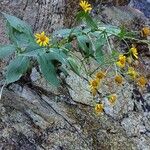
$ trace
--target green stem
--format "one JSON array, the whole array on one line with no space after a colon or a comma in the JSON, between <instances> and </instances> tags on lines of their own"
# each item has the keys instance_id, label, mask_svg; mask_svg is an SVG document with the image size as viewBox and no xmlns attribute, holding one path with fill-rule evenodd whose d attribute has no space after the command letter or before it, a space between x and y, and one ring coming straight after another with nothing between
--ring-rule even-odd
<instances>
[{"instance_id":1,"label":"green stem","mask_svg":"<svg viewBox=\"0 0 150 150\"><path fill-rule=\"evenodd\" d=\"M107 41L108 47L110 54L112 54L112 49L108 38L107 33L103 34L105 35ZM117 67L115 63L114 64L116 75L118 74L117 71Z\"/></svg>"}]
</instances>

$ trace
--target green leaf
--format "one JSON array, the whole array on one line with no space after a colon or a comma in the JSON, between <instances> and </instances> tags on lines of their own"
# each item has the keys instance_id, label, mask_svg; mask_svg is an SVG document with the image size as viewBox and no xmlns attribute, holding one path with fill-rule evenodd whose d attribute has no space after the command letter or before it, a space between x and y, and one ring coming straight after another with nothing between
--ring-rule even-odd
<instances>
[{"instance_id":1,"label":"green leaf","mask_svg":"<svg viewBox=\"0 0 150 150\"><path fill-rule=\"evenodd\" d=\"M72 71L76 73L76 74L80 76L79 65L75 60L76 59L71 58L73 57L68 57L68 62L70 66Z\"/></svg>"},{"instance_id":2,"label":"green leaf","mask_svg":"<svg viewBox=\"0 0 150 150\"><path fill-rule=\"evenodd\" d=\"M85 16L85 12L83 11L81 11L77 13L76 18L76 22L80 22Z\"/></svg>"},{"instance_id":3,"label":"green leaf","mask_svg":"<svg viewBox=\"0 0 150 150\"><path fill-rule=\"evenodd\" d=\"M62 29L54 32L54 36L62 37L65 38L63 37L68 37L70 35L71 29Z\"/></svg>"},{"instance_id":4,"label":"green leaf","mask_svg":"<svg viewBox=\"0 0 150 150\"><path fill-rule=\"evenodd\" d=\"M20 32L27 33L25 34L31 35L32 33L31 27L23 21L16 17L11 15L5 14L7 13L2 13L9 23L10 25L11 26Z\"/></svg>"},{"instance_id":5,"label":"green leaf","mask_svg":"<svg viewBox=\"0 0 150 150\"><path fill-rule=\"evenodd\" d=\"M63 72L65 76L69 75L67 71L64 67L60 66L59 69L60 70Z\"/></svg>"},{"instance_id":6,"label":"green leaf","mask_svg":"<svg viewBox=\"0 0 150 150\"><path fill-rule=\"evenodd\" d=\"M11 41L18 47L26 47L30 42L34 42L34 39L32 31L30 26L23 21L18 18L14 16L9 15L5 13L2 13L7 20L6 27L7 25L8 34Z\"/></svg>"},{"instance_id":7,"label":"green leaf","mask_svg":"<svg viewBox=\"0 0 150 150\"><path fill-rule=\"evenodd\" d=\"M104 35L102 34L103 35L99 35L99 38L94 42L95 48L96 46L95 58L97 61L97 62L101 64L104 63L104 59L103 46L105 45L106 41L106 39Z\"/></svg>"},{"instance_id":8,"label":"green leaf","mask_svg":"<svg viewBox=\"0 0 150 150\"><path fill-rule=\"evenodd\" d=\"M51 84L55 86L59 86L59 84L60 84L58 79L57 76L56 71L54 66L47 55L48 54L42 54L44 55L39 55L37 58L39 64L41 69L41 71L47 81Z\"/></svg>"},{"instance_id":9,"label":"green leaf","mask_svg":"<svg viewBox=\"0 0 150 150\"><path fill-rule=\"evenodd\" d=\"M7 22L6 26L7 24L7 30L9 37L10 41L11 41L18 47L23 47L23 48L30 44L31 43L35 42L35 41L32 35L28 35L28 34L21 32L20 32L14 28Z\"/></svg>"},{"instance_id":10,"label":"green leaf","mask_svg":"<svg viewBox=\"0 0 150 150\"><path fill-rule=\"evenodd\" d=\"M64 52L60 49L56 48L50 48L48 53L45 53L49 56L46 56L50 59L48 60L56 60L62 63L62 64L66 64L67 66L67 57L65 53L62 53Z\"/></svg>"},{"instance_id":11,"label":"green leaf","mask_svg":"<svg viewBox=\"0 0 150 150\"><path fill-rule=\"evenodd\" d=\"M71 29L62 29L54 32L53 35L58 37L65 38L66 38L72 35L74 35L78 36L76 35L81 34L81 29L77 28L73 29L75 28Z\"/></svg>"},{"instance_id":12,"label":"green leaf","mask_svg":"<svg viewBox=\"0 0 150 150\"><path fill-rule=\"evenodd\" d=\"M37 56L45 53L45 49L43 48L39 48L41 49L37 49L27 52L26 51L20 54L22 56L34 57L38 57Z\"/></svg>"},{"instance_id":13,"label":"green leaf","mask_svg":"<svg viewBox=\"0 0 150 150\"><path fill-rule=\"evenodd\" d=\"M82 36L78 36L77 39L79 48L80 48L85 55L87 57L93 53L92 48L91 42L90 41L86 35L80 35Z\"/></svg>"},{"instance_id":14,"label":"green leaf","mask_svg":"<svg viewBox=\"0 0 150 150\"><path fill-rule=\"evenodd\" d=\"M118 27L109 25L106 25L105 28L105 30L108 34L108 36L114 35L118 35L120 33L120 29Z\"/></svg>"},{"instance_id":15,"label":"green leaf","mask_svg":"<svg viewBox=\"0 0 150 150\"><path fill-rule=\"evenodd\" d=\"M16 48L15 46L10 44L11 45L0 46L0 59L1 59L10 55L14 52L15 52Z\"/></svg>"},{"instance_id":16,"label":"green leaf","mask_svg":"<svg viewBox=\"0 0 150 150\"><path fill-rule=\"evenodd\" d=\"M17 57L9 63L8 68L7 66L6 77L6 82L7 84L17 81L27 70L28 69L30 60L26 57L20 56Z\"/></svg>"},{"instance_id":17,"label":"green leaf","mask_svg":"<svg viewBox=\"0 0 150 150\"><path fill-rule=\"evenodd\" d=\"M33 37L24 33L19 33L21 32L15 31L13 29L13 36L16 43L19 47L24 47L28 46L31 42L35 42L34 41Z\"/></svg>"},{"instance_id":18,"label":"green leaf","mask_svg":"<svg viewBox=\"0 0 150 150\"><path fill-rule=\"evenodd\" d=\"M100 47L105 45L107 40L105 36L102 34L100 35L99 36L95 42L94 40L94 44L97 50L99 47Z\"/></svg>"},{"instance_id":19,"label":"green leaf","mask_svg":"<svg viewBox=\"0 0 150 150\"><path fill-rule=\"evenodd\" d=\"M89 14L86 13L85 18L87 25L93 29L97 29L98 28L97 25L96 21L95 21L91 18Z\"/></svg>"},{"instance_id":20,"label":"green leaf","mask_svg":"<svg viewBox=\"0 0 150 150\"><path fill-rule=\"evenodd\" d=\"M97 47L95 54L95 59L96 59L98 63L102 64L104 61L104 54L102 50L103 46L102 46L98 48Z\"/></svg>"},{"instance_id":21,"label":"green leaf","mask_svg":"<svg viewBox=\"0 0 150 150\"><path fill-rule=\"evenodd\" d=\"M44 49L46 48L43 48L38 45L34 43L30 43L25 49L25 51L21 53L21 55L31 57L35 57L39 55L40 54L44 54L46 50Z\"/></svg>"}]
</instances>

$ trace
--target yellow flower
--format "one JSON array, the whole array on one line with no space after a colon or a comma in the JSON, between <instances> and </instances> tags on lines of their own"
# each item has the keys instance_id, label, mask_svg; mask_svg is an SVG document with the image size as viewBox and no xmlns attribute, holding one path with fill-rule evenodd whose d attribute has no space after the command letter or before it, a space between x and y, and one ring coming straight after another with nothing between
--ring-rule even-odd
<instances>
[{"instance_id":1,"label":"yellow flower","mask_svg":"<svg viewBox=\"0 0 150 150\"><path fill-rule=\"evenodd\" d=\"M49 43L49 38L46 36L44 30L43 32L39 34L40 33L35 34L36 42L38 44L41 46L47 46Z\"/></svg>"},{"instance_id":2,"label":"yellow flower","mask_svg":"<svg viewBox=\"0 0 150 150\"><path fill-rule=\"evenodd\" d=\"M143 28L142 28L141 32L141 36L144 37L150 36L150 27L145 27Z\"/></svg>"},{"instance_id":3,"label":"yellow flower","mask_svg":"<svg viewBox=\"0 0 150 150\"><path fill-rule=\"evenodd\" d=\"M96 78L100 80L104 78L106 76L104 72L100 71L101 72L96 73Z\"/></svg>"},{"instance_id":4,"label":"yellow flower","mask_svg":"<svg viewBox=\"0 0 150 150\"><path fill-rule=\"evenodd\" d=\"M123 81L122 76L118 75L116 75L115 78L115 82L120 85L120 83L121 85Z\"/></svg>"},{"instance_id":5,"label":"yellow flower","mask_svg":"<svg viewBox=\"0 0 150 150\"><path fill-rule=\"evenodd\" d=\"M101 104L96 104L95 107L95 112L98 113L102 113L104 108L104 106L101 102Z\"/></svg>"},{"instance_id":6,"label":"yellow flower","mask_svg":"<svg viewBox=\"0 0 150 150\"><path fill-rule=\"evenodd\" d=\"M135 58L138 59L137 47L136 49L136 47L132 47L130 50L130 51Z\"/></svg>"},{"instance_id":7,"label":"yellow flower","mask_svg":"<svg viewBox=\"0 0 150 150\"><path fill-rule=\"evenodd\" d=\"M137 80L137 84L143 88L146 84L147 83L147 79L143 76L142 76Z\"/></svg>"},{"instance_id":8,"label":"yellow flower","mask_svg":"<svg viewBox=\"0 0 150 150\"><path fill-rule=\"evenodd\" d=\"M108 97L108 98L111 105L114 105L117 99L117 95L115 94L113 94Z\"/></svg>"},{"instance_id":9,"label":"yellow flower","mask_svg":"<svg viewBox=\"0 0 150 150\"><path fill-rule=\"evenodd\" d=\"M125 67L126 60L126 56L122 55L119 55L119 60L115 63L121 68Z\"/></svg>"},{"instance_id":10,"label":"yellow flower","mask_svg":"<svg viewBox=\"0 0 150 150\"><path fill-rule=\"evenodd\" d=\"M91 92L93 96L96 96L97 90L96 88L91 88Z\"/></svg>"},{"instance_id":11,"label":"yellow flower","mask_svg":"<svg viewBox=\"0 0 150 150\"><path fill-rule=\"evenodd\" d=\"M92 8L91 5L91 3L90 5L87 1L83 0L79 3L79 4L85 12L90 12Z\"/></svg>"},{"instance_id":12,"label":"yellow flower","mask_svg":"<svg viewBox=\"0 0 150 150\"><path fill-rule=\"evenodd\" d=\"M95 96L97 92L97 90L99 86L100 82L99 79L93 79L95 80L91 80L90 83L90 89L92 93L93 96Z\"/></svg>"},{"instance_id":13,"label":"yellow flower","mask_svg":"<svg viewBox=\"0 0 150 150\"><path fill-rule=\"evenodd\" d=\"M96 88L97 89L99 85L99 83L100 83L98 79L94 79L90 81L90 87L92 88Z\"/></svg>"},{"instance_id":14,"label":"yellow flower","mask_svg":"<svg viewBox=\"0 0 150 150\"><path fill-rule=\"evenodd\" d=\"M129 67L128 70L127 74L131 76L132 79L135 79L138 75L138 74L134 69L133 67Z\"/></svg>"}]
</instances>

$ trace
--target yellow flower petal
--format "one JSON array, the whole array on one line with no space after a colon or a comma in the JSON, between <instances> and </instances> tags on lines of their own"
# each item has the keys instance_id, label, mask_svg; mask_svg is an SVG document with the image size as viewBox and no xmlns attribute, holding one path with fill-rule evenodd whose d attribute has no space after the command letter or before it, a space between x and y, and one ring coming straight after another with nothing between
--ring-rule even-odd
<instances>
[{"instance_id":1,"label":"yellow flower petal","mask_svg":"<svg viewBox=\"0 0 150 150\"><path fill-rule=\"evenodd\" d=\"M98 81L100 80L95 79L93 80L91 80L90 83L90 87L94 88L98 88L100 82Z\"/></svg>"},{"instance_id":2,"label":"yellow flower petal","mask_svg":"<svg viewBox=\"0 0 150 150\"><path fill-rule=\"evenodd\" d=\"M98 113L102 113L104 109L104 105L102 103L100 104L96 104L95 107L95 112Z\"/></svg>"},{"instance_id":3,"label":"yellow flower petal","mask_svg":"<svg viewBox=\"0 0 150 150\"><path fill-rule=\"evenodd\" d=\"M116 63L120 68L124 68L126 63L126 56L125 56L121 54L120 56L119 54L119 58L117 62Z\"/></svg>"},{"instance_id":4,"label":"yellow flower petal","mask_svg":"<svg viewBox=\"0 0 150 150\"><path fill-rule=\"evenodd\" d=\"M137 80L137 84L143 88L147 83L147 79L143 76L142 76Z\"/></svg>"},{"instance_id":5,"label":"yellow flower petal","mask_svg":"<svg viewBox=\"0 0 150 150\"><path fill-rule=\"evenodd\" d=\"M46 36L44 30L43 32L39 34L40 33L35 34L36 42L38 44L41 46L47 46L49 43L49 38Z\"/></svg>"},{"instance_id":6,"label":"yellow flower petal","mask_svg":"<svg viewBox=\"0 0 150 150\"><path fill-rule=\"evenodd\" d=\"M91 88L91 92L93 96L96 96L97 92L97 89L95 88Z\"/></svg>"},{"instance_id":7,"label":"yellow flower petal","mask_svg":"<svg viewBox=\"0 0 150 150\"><path fill-rule=\"evenodd\" d=\"M101 72L97 72L96 74L96 78L100 80L104 78L106 76L105 72L99 71Z\"/></svg>"},{"instance_id":8,"label":"yellow flower petal","mask_svg":"<svg viewBox=\"0 0 150 150\"><path fill-rule=\"evenodd\" d=\"M44 30L41 34L42 35L44 36L45 34Z\"/></svg>"},{"instance_id":9,"label":"yellow flower petal","mask_svg":"<svg viewBox=\"0 0 150 150\"><path fill-rule=\"evenodd\" d=\"M134 69L133 67L129 67L128 70L127 74L130 75L131 78L133 79L137 78L138 74Z\"/></svg>"},{"instance_id":10,"label":"yellow flower petal","mask_svg":"<svg viewBox=\"0 0 150 150\"><path fill-rule=\"evenodd\" d=\"M79 4L85 12L90 12L92 8L91 5L92 4L90 4L86 1L82 0Z\"/></svg>"},{"instance_id":11,"label":"yellow flower petal","mask_svg":"<svg viewBox=\"0 0 150 150\"><path fill-rule=\"evenodd\" d=\"M144 37L150 36L150 27L143 27L141 31L141 36Z\"/></svg>"},{"instance_id":12,"label":"yellow flower petal","mask_svg":"<svg viewBox=\"0 0 150 150\"><path fill-rule=\"evenodd\" d=\"M122 84L123 81L122 76L118 75L115 76L115 81L118 85Z\"/></svg>"},{"instance_id":13,"label":"yellow flower petal","mask_svg":"<svg viewBox=\"0 0 150 150\"><path fill-rule=\"evenodd\" d=\"M111 105L114 105L117 99L117 95L115 94L113 94L109 96L108 99Z\"/></svg>"},{"instance_id":14,"label":"yellow flower petal","mask_svg":"<svg viewBox=\"0 0 150 150\"><path fill-rule=\"evenodd\" d=\"M137 50L135 47L132 47L130 50L131 54L137 59L138 59L138 55Z\"/></svg>"}]
</instances>

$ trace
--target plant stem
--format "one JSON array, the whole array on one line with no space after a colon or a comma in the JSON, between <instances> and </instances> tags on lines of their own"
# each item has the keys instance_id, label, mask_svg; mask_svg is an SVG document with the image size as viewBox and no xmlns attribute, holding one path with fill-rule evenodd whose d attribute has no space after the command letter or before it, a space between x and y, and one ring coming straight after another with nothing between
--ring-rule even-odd
<instances>
[{"instance_id":1,"label":"plant stem","mask_svg":"<svg viewBox=\"0 0 150 150\"><path fill-rule=\"evenodd\" d=\"M110 54L112 54L112 49L108 38L107 33L103 34L105 35L107 41L108 47L108 51L109 49ZM114 64L116 75L118 74L117 71L117 67L115 63Z\"/></svg>"}]
</instances>

